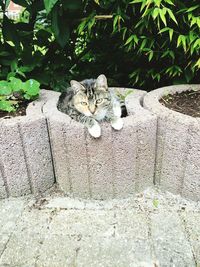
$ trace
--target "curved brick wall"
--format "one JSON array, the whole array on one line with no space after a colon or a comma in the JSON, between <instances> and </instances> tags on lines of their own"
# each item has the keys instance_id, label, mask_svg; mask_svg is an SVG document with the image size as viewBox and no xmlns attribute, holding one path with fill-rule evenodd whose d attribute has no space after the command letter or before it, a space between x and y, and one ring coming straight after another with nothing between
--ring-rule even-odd
<instances>
[{"instance_id":1,"label":"curved brick wall","mask_svg":"<svg viewBox=\"0 0 200 267\"><path fill-rule=\"evenodd\" d=\"M195 118L170 110L159 103L159 99L164 95L172 93L195 89L200 89L200 85L179 85L177 86L172 86L160 88L147 94L144 99L144 106L153 113L158 116L157 145L155 180L156 184L158 184L164 189L176 194L181 194L182 196L190 198L194 200L200 200L200 118Z\"/></svg>"},{"instance_id":2,"label":"curved brick wall","mask_svg":"<svg viewBox=\"0 0 200 267\"><path fill-rule=\"evenodd\" d=\"M42 107L46 100L46 96L48 93L43 90L41 94L40 100L30 103L27 109L27 114L28 115L9 119L0 118L0 198L11 196L19 196L31 193L37 194L44 191L50 187L51 187L54 182L54 175L50 149L48 132L46 120L42 113Z\"/></svg>"},{"instance_id":3,"label":"curved brick wall","mask_svg":"<svg viewBox=\"0 0 200 267\"><path fill-rule=\"evenodd\" d=\"M102 137L98 139L92 138L88 133L86 128L81 124L73 120L68 116L62 113L57 110L57 102L59 97L59 93L53 92L44 106L43 111L48 120L48 124L56 179L62 189L70 195L78 197L100 199L127 197L129 195L144 189L153 184L154 167L155 157L156 129L156 117L142 107L141 104L145 91L134 90L134 93L129 95L126 100L126 103L129 116L124 119L124 128L120 131L114 131L108 123L102 123Z\"/></svg>"}]
</instances>

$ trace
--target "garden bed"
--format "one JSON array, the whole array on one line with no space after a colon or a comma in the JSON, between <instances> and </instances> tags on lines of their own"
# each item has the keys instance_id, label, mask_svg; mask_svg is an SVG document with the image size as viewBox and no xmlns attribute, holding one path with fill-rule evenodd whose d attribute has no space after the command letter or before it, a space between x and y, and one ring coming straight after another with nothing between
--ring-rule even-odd
<instances>
[{"instance_id":1,"label":"garden bed","mask_svg":"<svg viewBox=\"0 0 200 267\"><path fill-rule=\"evenodd\" d=\"M164 189L194 200L200 200L200 118L196 117L199 108L196 98L194 92L195 91L200 89L200 85L180 85L176 86L172 86L160 88L147 94L144 99L144 106L153 113L158 116L157 139L156 167L155 172L155 183L160 185ZM196 104L196 112L193 111ZM192 113L191 113L191 107L193 108ZM188 115L182 114L183 113L187 113ZM195 117L189 116L192 115Z\"/></svg>"},{"instance_id":2,"label":"garden bed","mask_svg":"<svg viewBox=\"0 0 200 267\"><path fill-rule=\"evenodd\" d=\"M50 136L56 180L65 193L75 197L101 199L127 197L129 194L133 194L142 190L153 184L155 154L156 134L156 117L142 107L141 102L146 92L135 89L133 93L128 95L126 99L126 105L128 116L124 118L124 128L120 131L116 131L112 129L109 123L102 123L102 135L99 139L95 139L90 136L86 128L81 124L73 120L69 116L58 111L57 106L58 99L60 94L53 91L43 109L44 113L48 120L48 124ZM119 89L123 92L125 90Z\"/></svg>"},{"instance_id":3,"label":"garden bed","mask_svg":"<svg viewBox=\"0 0 200 267\"><path fill-rule=\"evenodd\" d=\"M46 118L42 115L42 107L45 101L48 92L42 91L41 93L40 100L32 102L27 107L25 116L11 117L9 118L8 116L0 118L0 198L11 196L19 196L31 193L37 194L42 192L51 187L54 182L54 175L49 140Z\"/></svg>"},{"instance_id":4,"label":"garden bed","mask_svg":"<svg viewBox=\"0 0 200 267\"><path fill-rule=\"evenodd\" d=\"M13 112L9 112L1 110L0 111L0 119L3 118L10 118L19 116L23 116L26 115L26 110L29 103L27 102L22 102L18 104L18 106L17 110Z\"/></svg>"},{"instance_id":5,"label":"garden bed","mask_svg":"<svg viewBox=\"0 0 200 267\"><path fill-rule=\"evenodd\" d=\"M160 99L160 103L172 110L194 117L200 117L200 87L199 85L199 90L193 91L195 90L188 91L178 92L174 94L170 94L166 96L164 96Z\"/></svg>"}]
</instances>

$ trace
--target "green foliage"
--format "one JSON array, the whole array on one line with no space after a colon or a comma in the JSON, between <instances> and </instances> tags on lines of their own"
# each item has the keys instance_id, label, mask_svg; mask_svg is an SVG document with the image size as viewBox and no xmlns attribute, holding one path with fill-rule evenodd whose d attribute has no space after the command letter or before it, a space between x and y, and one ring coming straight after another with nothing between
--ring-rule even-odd
<instances>
[{"instance_id":1,"label":"green foliage","mask_svg":"<svg viewBox=\"0 0 200 267\"><path fill-rule=\"evenodd\" d=\"M90 77L96 77L101 73L105 73L109 79L109 84L113 86L128 86L142 88L148 90L165 85L183 83L200 83L200 5L199 0L116 0L24 0L14 0L14 2L23 6L23 11L18 21L13 21L7 17L5 11L10 0L1 1L1 7L3 15L2 24L2 32L0 29L0 79L8 79L12 77L20 77L23 81L29 79L36 79L41 83L43 88L53 89L59 91L67 87L70 79L82 79Z\"/></svg>"},{"instance_id":2,"label":"green foliage","mask_svg":"<svg viewBox=\"0 0 200 267\"><path fill-rule=\"evenodd\" d=\"M125 92L121 93L123 92L117 91L117 93L116 93L120 100L124 102L126 98L128 95L133 93L135 91L131 89L127 90L125 90Z\"/></svg>"},{"instance_id":3,"label":"green foliage","mask_svg":"<svg viewBox=\"0 0 200 267\"><path fill-rule=\"evenodd\" d=\"M23 82L19 79L14 77L10 77L9 81L3 81L5 80L0 81L0 110L6 111L9 112L15 111L18 106L19 102L25 101L28 100L32 100L36 99L39 95L40 85L36 80L31 79L26 81L27 82Z\"/></svg>"}]
</instances>

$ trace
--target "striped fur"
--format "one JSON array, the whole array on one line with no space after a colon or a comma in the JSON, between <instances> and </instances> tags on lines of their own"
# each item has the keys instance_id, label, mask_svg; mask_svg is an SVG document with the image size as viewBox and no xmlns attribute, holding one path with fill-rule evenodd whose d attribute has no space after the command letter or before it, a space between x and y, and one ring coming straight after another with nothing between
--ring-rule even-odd
<instances>
[{"instance_id":1,"label":"striped fur","mask_svg":"<svg viewBox=\"0 0 200 267\"><path fill-rule=\"evenodd\" d=\"M121 111L120 102L114 94L109 89L107 85L107 80L104 75L100 75L96 80L92 79L88 79L80 82L75 81L71 81L71 87L69 87L67 91L62 93L59 99L58 105L58 109L62 112L69 115L73 119L79 122L84 124L89 129L96 126L96 128L100 127L97 122L105 120L112 122L117 121L117 119L121 117Z\"/></svg>"}]
</instances>

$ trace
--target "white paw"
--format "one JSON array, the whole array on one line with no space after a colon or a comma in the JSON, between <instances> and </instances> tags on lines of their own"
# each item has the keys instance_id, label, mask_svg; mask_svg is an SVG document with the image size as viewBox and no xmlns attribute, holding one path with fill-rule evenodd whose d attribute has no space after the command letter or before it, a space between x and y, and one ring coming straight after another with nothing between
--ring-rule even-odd
<instances>
[{"instance_id":1,"label":"white paw","mask_svg":"<svg viewBox=\"0 0 200 267\"><path fill-rule=\"evenodd\" d=\"M121 117L121 107L119 105L115 105L113 109L115 116L120 117Z\"/></svg>"},{"instance_id":2,"label":"white paw","mask_svg":"<svg viewBox=\"0 0 200 267\"><path fill-rule=\"evenodd\" d=\"M89 133L94 137L97 138L101 136L101 129L99 125L100 124L95 124L95 125L89 128L88 129Z\"/></svg>"},{"instance_id":3,"label":"white paw","mask_svg":"<svg viewBox=\"0 0 200 267\"><path fill-rule=\"evenodd\" d=\"M118 119L112 122L111 123L112 127L116 130L121 130L123 127L123 120L120 118L118 118Z\"/></svg>"}]
</instances>

